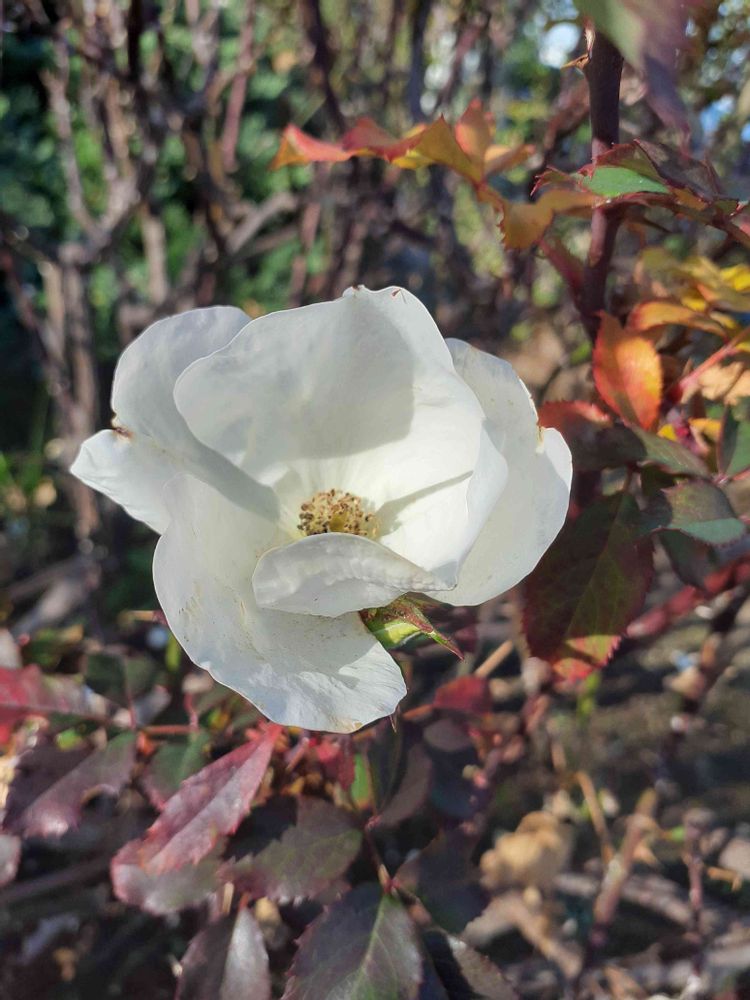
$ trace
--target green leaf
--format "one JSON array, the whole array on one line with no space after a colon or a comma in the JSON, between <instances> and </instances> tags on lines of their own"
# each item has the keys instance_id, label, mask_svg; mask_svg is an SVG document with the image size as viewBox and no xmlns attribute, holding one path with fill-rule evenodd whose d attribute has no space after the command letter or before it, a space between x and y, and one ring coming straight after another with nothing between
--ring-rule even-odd
<instances>
[{"instance_id":1,"label":"green leaf","mask_svg":"<svg viewBox=\"0 0 750 1000\"><path fill-rule=\"evenodd\" d=\"M750 398L744 398L733 407L727 407L724 414L718 448L718 458L719 468L725 476L732 478L742 474L750 469Z\"/></svg>"},{"instance_id":2,"label":"green leaf","mask_svg":"<svg viewBox=\"0 0 750 1000\"><path fill-rule=\"evenodd\" d=\"M142 779L142 783L153 805L160 810L164 807L165 803L178 789L181 783L187 778L198 771L206 763L206 751L209 741L208 733L203 729L184 738L172 740L159 748L151 759Z\"/></svg>"},{"instance_id":3,"label":"green leaf","mask_svg":"<svg viewBox=\"0 0 750 1000\"><path fill-rule=\"evenodd\" d=\"M377 885L364 884L351 891L314 921L301 937L282 1000L416 1000L422 978L422 954L415 928L403 906L396 898L384 895Z\"/></svg>"},{"instance_id":4,"label":"green leaf","mask_svg":"<svg viewBox=\"0 0 750 1000\"><path fill-rule=\"evenodd\" d=\"M248 834L232 844L245 855L226 865L221 876L233 882L240 891L278 901L315 897L343 874L358 854L362 838L361 832L355 828L349 814L325 801L308 797L279 796L254 810Z\"/></svg>"},{"instance_id":5,"label":"green leaf","mask_svg":"<svg viewBox=\"0 0 750 1000\"><path fill-rule=\"evenodd\" d=\"M458 657L462 658L461 652L454 642L434 628L416 601L406 598L400 598L383 608L369 609L361 612L361 616L366 626L386 649L392 649L419 635L424 636L447 647Z\"/></svg>"},{"instance_id":6,"label":"green leaf","mask_svg":"<svg viewBox=\"0 0 750 1000\"><path fill-rule=\"evenodd\" d=\"M662 490L652 497L643 513L643 529L647 532L670 530L679 531L698 541L714 545L727 545L742 538L746 532L746 526L739 520L722 490L710 483L703 481L690 481Z\"/></svg>"},{"instance_id":7,"label":"green leaf","mask_svg":"<svg viewBox=\"0 0 750 1000\"><path fill-rule=\"evenodd\" d=\"M132 700L152 688L159 670L159 665L152 659L146 656L136 657L106 653L92 653L87 657L86 674L86 682L91 689L122 706L128 706Z\"/></svg>"},{"instance_id":8,"label":"green leaf","mask_svg":"<svg viewBox=\"0 0 750 1000\"><path fill-rule=\"evenodd\" d=\"M601 430L597 440L598 451L608 458L604 467L624 464L657 465L666 471L676 474L707 477L709 472L702 460L683 445L637 427L618 426Z\"/></svg>"},{"instance_id":9,"label":"green leaf","mask_svg":"<svg viewBox=\"0 0 750 1000\"><path fill-rule=\"evenodd\" d=\"M594 168L591 174L582 178L582 184L596 194L605 197L616 197L621 195L643 192L661 194L669 194L669 188L661 182L642 175L624 167L608 166L600 166Z\"/></svg>"},{"instance_id":10,"label":"green leaf","mask_svg":"<svg viewBox=\"0 0 750 1000\"><path fill-rule=\"evenodd\" d=\"M640 609L649 587L653 570L653 552L651 542L642 536L638 506L629 494L620 493L592 504L564 528L525 583L524 629L531 653L548 661L565 677L583 676L606 663L616 648L627 626Z\"/></svg>"}]
</instances>

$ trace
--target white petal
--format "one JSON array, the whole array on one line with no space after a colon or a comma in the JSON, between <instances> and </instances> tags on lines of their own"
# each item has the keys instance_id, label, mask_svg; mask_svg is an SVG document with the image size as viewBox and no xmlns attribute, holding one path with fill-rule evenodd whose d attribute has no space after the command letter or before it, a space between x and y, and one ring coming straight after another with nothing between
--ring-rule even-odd
<instances>
[{"instance_id":1,"label":"white petal","mask_svg":"<svg viewBox=\"0 0 750 1000\"><path fill-rule=\"evenodd\" d=\"M386 545L430 572L459 564L466 550L468 481L476 466L484 417L475 395L455 373L449 352L428 312L411 294L397 288L374 292L360 288L338 300L259 318L222 350L191 365L178 380L175 390L176 403L196 437L260 481L274 484L293 527L300 504L317 492L333 488L353 492L375 510L388 503L398 508L399 521L388 527ZM429 545L418 525L422 512L439 498L429 496L460 480L464 488L440 496L440 538L432 531ZM405 501L416 495L429 501L413 511L414 534L407 523Z\"/></svg>"},{"instance_id":2,"label":"white petal","mask_svg":"<svg viewBox=\"0 0 750 1000\"><path fill-rule=\"evenodd\" d=\"M172 518L157 546L154 561L154 577L157 594L172 630L193 661L211 672L216 679L244 695L271 719L282 724L347 733L375 719L392 713L406 691L399 668L354 613L333 619L261 609L255 601L251 580L256 560L263 549L280 542L273 525L232 504L213 489L190 476L178 476L164 489Z\"/></svg>"},{"instance_id":3,"label":"white petal","mask_svg":"<svg viewBox=\"0 0 750 1000\"><path fill-rule=\"evenodd\" d=\"M245 313L232 306L193 310L155 322L129 345L119 359L114 376L111 403L119 422L130 430L146 434L164 446L171 445L176 451L190 452L196 443L174 403L173 390L178 377L191 363L227 345L251 321Z\"/></svg>"},{"instance_id":4,"label":"white petal","mask_svg":"<svg viewBox=\"0 0 750 1000\"><path fill-rule=\"evenodd\" d=\"M267 552L261 558L253 576L253 587L256 600L261 606L289 612L335 617L352 611L383 606L410 591L422 591L445 587L442 582L371 539L351 534L329 533L310 536Z\"/></svg>"},{"instance_id":5,"label":"white petal","mask_svg":"<svg viewBox=\"0 0 750 1000\"><path fill-rule=\"evenodd\" d=\"M165 530L169 516L162 495L163 484L171 477L182 470L182 466L148 437L104 429L84 442L70 470L77 478L121 505L130 515L160 533Z\"/></svg>"},{"instance_id":6,"label":"white petal","mask_svg":"<svg viewBox=\"0 0 750 1000\"><path fill-rule=\"evenodd\" d=\"M123 352L116 368L112 393L112 405L117 417L118 433L101 432L84 443L70 472L120 504L133 516L160 532L164 530L166 512L160 495L163 484L177 472L188 471L215 485L238 503L256 507L270 513L275 509L275 500L269 491L252 482L224 458L208 449L193 436L174 404L173 392L176 379L188 364L226 344L250 321L241 310L227 307L196 310L155 322Z\"/></svg>"},{"instance_id":7,"label":"white petal","mask_svg":"<svg viewBox=\"0 0 750 1000\"><path fill-rule=\"evenodd\" d=\"M572 471L570 452L562 436L554 429L538 429L536 411L528 391L508 363L459 341L448 341L457 370L476 393L487 415L490 435L509 465L507 485L461 569L456 588L431 595L452 604L478 604L508 590L529 574L561 529L567 512Z\"/></svg>"}]
</instances>

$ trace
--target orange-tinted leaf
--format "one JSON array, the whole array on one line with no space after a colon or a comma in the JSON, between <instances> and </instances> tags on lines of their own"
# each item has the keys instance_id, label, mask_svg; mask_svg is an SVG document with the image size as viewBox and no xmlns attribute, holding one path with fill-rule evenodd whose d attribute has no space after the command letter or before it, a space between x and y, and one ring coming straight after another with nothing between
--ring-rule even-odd
<instances>
[{"instance_id":1,"label":"orange-tinted leaf","mask_svg":"<svg viewBox=\"0 0 750 1000\"><path fill-rule=\"evenodd\" d=\"M484 160L484 176L488 177L495 173L508 171L524 162L533 154L535 146L528 144L510 147L497 145L492 145L486 150Z\"/></svg>"},{"instance_id":2,"label":"orange-tinted leaf","mask_svg":"<svg viewBox=\"0 0 750 1000\"><path fill-rule=\"evenodd\" d=\"M623 328L616 318L603 313L593 356L593 371L596 387L605 402L626 421L650 429L657 420L662 392L662 372L658 354L651 340Z\"/></svg>"},{"instance_id":3,"label":"orange-tinted leaf","mask_svg":"<svg viewBox=\"0 0 750 1000\"><path fill-rule=\"evenodd\" d=\"M651 541L643 536L638 507L630 495L621 493L591 504L578 518L564 527L525 584L524 630L531 653L550 662L561 675L571 678L583 676L606 663L612 655L628 625L639 611L650 585L653 570Z\"/></svg>"},{"instance_id":4,"label":"orange-tinted leaf","mask_svg":"<svg viewBox=\"0 0 750 1000\"><path fill-rule=\"evenodd\" d=\"M271 165L272 169L292 164L300 164L314 162L341 162L350 158L353 154L348 152L339 145L319 140L309 135L291 123L284 130L278 151Z\"/></svg>"},{"instance_id":5,"label":"orange-tinted leaf","mask_svg":"<svg viewBox=\"0 0 750 1000\"><path fill-rule=\"evenodd\" d=\"M720 401L728 405L733 405L742 399L750 395L750 362L743 359L729 362L723 365L717 364L709 368L698 377L698 384L703 395L707 399L713 401Z\"/></svg>"},{"instance_id":6,"label":"orange-tinted leaf","mask_svg":"<svg viewBox=\"0 0 750 1000\"><path fill-rule=\"evenodd\" d=\"M598 446L599 432L603 429L612 425L611 418L595 405L581 401L555 401L544 403L539 412L539 422L541 426L558 429L571 449L575 469L582 471L599 470L606 466Z\"/></svg>"},{"instance_id":7,"label":"orange-tinted leaf","mask_svg":"<svg viewBox=\"0 0 750 1000\"><path fill-rule=\"evenodd\" d=\"M641 302L636 305L628 316L627 329L637 332L659 330L671 325L684 326L712 333L725 339L727 332L725 326L714 316L698 312L683 304L668 299Z\"/></svg>"},{"instance_id":8,"label":"orange-tinted leaf","mask_svg":"<svg viewBox=\"0 0 750 1000\"><path fill-rule=\"evenodd\" d=\"M402 156L392 157L394 163L403 167L413 167L432 164L441 164L472 181L478 182L482 179L483 161L475 162L466 154L457 141L448 123L441 115L435 122L428 126L418 135L416 143Z\"/></svg>"},{"instance_id":9,"label":"orange-tinted leaf","mask_svg":"<svg viewBox=\"0 0 750 1000\"><path fill-rule=\"evenodd\" d=\"M510 168L528 158L533 148L527 145L512 147L493 146L491 142L494 130L493 122L476 99L468 107L453 129L441 115L433 124L416 126L401 138L395 137L368 118L362 118L334 144L310 136L294 125L287 126L282 135L280 146L271 167L276 168L286 165L316 162L341 162L356 156L381 158L407 169L436 164L445 166L472 182L477 188L477 195L499 208L503 199L484 182L486 175Z\"/></svg>"},{"instance_id":10,"label":"orange-tinted leaf","mask_svg":"<svg viewBox=\"0 0 750 1000\"><path fill-rule=\"evenodd\" d=\"M543 193L536 202L528 203L505 202L501 224L501 229L506 246L515 249L527 249L540 240L557 214L578 214L589 211L597 201L593 194L583 191L559 189L551 189Z\"/></svg>"},{"instance_id":11,"label":"orange-tinted leaf","mask_svg":"<svg viewBox=\"0 0 750 1000\"><path fill-rule=\"evenodd\" d=\"M474 161L478 163L484 163L486 153L492 141L494 129L491 117L483 108L479 99L475 98L470 103L455 126L455 137L462 150Z\"/></svg>"}]
</instances>

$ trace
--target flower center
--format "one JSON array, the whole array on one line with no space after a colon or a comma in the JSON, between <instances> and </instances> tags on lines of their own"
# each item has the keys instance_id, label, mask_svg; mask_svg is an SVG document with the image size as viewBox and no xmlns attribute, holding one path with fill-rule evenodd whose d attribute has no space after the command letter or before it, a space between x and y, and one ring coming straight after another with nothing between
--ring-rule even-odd
<instances>
[{"instance_id":1,"label":"flower center","mask_svg":"<svg viewBox=\"0 0 750 1000\"><path fill-rule=\"evenodd\" d=\"M372 538L377 534L377 525L375 515L364 511L362 501L357 495L335 489L316 493L300 507L298 528L305 536L333 532L349 533Z\"/></svg>"}]
</instances>

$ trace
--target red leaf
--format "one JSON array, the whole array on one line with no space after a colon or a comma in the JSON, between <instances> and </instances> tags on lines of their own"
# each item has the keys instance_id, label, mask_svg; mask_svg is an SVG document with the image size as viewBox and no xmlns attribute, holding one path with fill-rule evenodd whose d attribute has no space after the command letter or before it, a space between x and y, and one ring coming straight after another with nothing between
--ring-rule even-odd
<instances>
[{"instance_id":1,"label":"red leaf","mask_svg":"<svg viewBox=\"0 0 750 1000\"><path fill-rule=\"evenodd\" d=\"M178 869L188 864L195 864L210 852L220 837L233 833L247 813L265 774L280 727L271 725L262 736L241 746L185 780L178 791L168 800L161 815L146 833L137 854L144 871L157 875Z\"/></svg>"},{"instance_id":2,"label":"red leaf","mask_svg":"<svg viewBox=\"0 0 750 1000\"><path fill-rule=\"evenodd\" d=\"M104 748L94 751L61 777L50 785L29 804L12 823L14 829L28 836L59 837L79 824L83 805L92 795L104 792L116 797L129 780L135 763L136 738L134 733L124 733L113 738ZM23 781L22 766L16 781ZM62 753L57 756L63 761L66 755Z\"/></svg>"},{"instance_id":3,"label":"red leaf","mask_svg":"<svg viewBox=\"0 0 750 1000\"><path fill-rule=\"evenodd\" d=\"M531 653L552 663L566 677L582 676L605 664L614 652L625 630L642 605L651 582L653 553L650 541L642 536L637 505L631 496L621 493L592 504L574 521L566 525L525 583L524 628Z\"/></svg>"},{"instance_id":4,"label":"red leaf","mask_svg":"<svg viewBox=\"0 0 750 1000\"><path fill-rule=\"evenodd\" d=\"M255 919L247 909L240 909L235 916L225 916L202 930L191 942L182 960L182 969L175 1000L271 1000L271 986L267 954L262 933Z\"/></svg>"},{"instance_id":5,"label":"red leaf","mask_svg":"<svg viewBox=\"0 0 750 1000\"><path fill-rule=\"evenodd\" d=\"M600 470L602 466L598 444L599 432L612 424L610 417L594 404L578 401L561 401L557 402L545 402L539 412L539 424L543 427L554 428L560 431L571 450L575 468L581 471Z\"/></svg>"},{"instance_id":6,"label":"red leaf","mask_svg":"<svg viewBox=\"0 0 750 1000\"><path fill-rule=\"evenodd\" d=\"M95 713L95 697L84 686L72 677L46 677L35 664L22 669L0 668L0 724L11 725L31 715L44 715L59 713L88 716Z\"/></svg>"},{"instance_id":7,"label":"red leaf","mask_svg":"<svg viewBox=\"0 0 750 1000\"><path fill-rule=\"evenodd\" d=\"M492 703L487 679L473 675L469 675L457 678L441 686L436 692L433 704L435 708L446 709L462 713L477 715L485 714L491 711Z\"/></svg>"},{"instance_id":8,"label":"red leaf","mask_svg":"<svg viewBox=\"0 0 750 1000\"><path fill-rule=\"evenodd\" d=\"M648 430L654 425L658 416L662 390L662 371L658 353L650 340L622 327L616 318L603 313L594 351L593 360L594 380L598 391L607 404L627 422L639 425Z\"/></svg>"}]
</instances>

